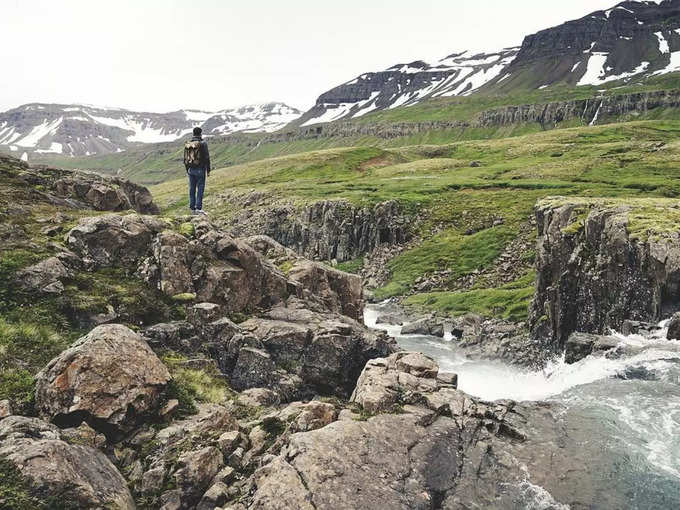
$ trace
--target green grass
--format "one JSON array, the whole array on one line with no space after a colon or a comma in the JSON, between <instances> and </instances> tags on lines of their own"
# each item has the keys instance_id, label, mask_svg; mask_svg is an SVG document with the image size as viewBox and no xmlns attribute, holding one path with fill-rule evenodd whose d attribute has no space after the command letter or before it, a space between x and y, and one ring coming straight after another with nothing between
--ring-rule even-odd
<instances>
[{"instance_id":1,"label":"green grass","mask_svg":"<svg viewBox=\"0 0 680 510\"><path fill-rule=\"evenodd\" d=\"M488 317L499 317L507 320L518 321L523 321L527 319L529 306L534 292L534 285L535 273L531 272L516 281L497 288L479 289L461 292L439 292L416 294L406 298L405 303L417 309L434 310L442 314L452 316L458 316L468 313L473 313Z\"/></svg>"},{"instance_id":2,"label":"green grass","mask_svg":"<svg viewBox=\"0 0 680 510\"><path fill-rule=\"evenodd\" d=\"M168 366L173 378L172 393L176 395L172 397L180 400L180 409L191 409L194 401L224 404L228 398L232 398L235 394L225 379L216 368L190 368L184 365L188 358L180 354L173 352L167 352L162 357L163 362Z\"/></svg>"},{"instance_id":3,"label":"green grass","mask_svg":"<svg viewBox=\"0 0 680 510\"><path fill-rule=\"evenodd\" d=\"M425 241L419 246L400 255L391 261L388 265L393 278L389 284L375 292L376 299L382 299L407 293L417 278L424 275L438 271L447 270L451 271L450 279L455 279L487 266L499 255L505 245L513 236L512 230L507 227L495 227L467 236L450 230Z\"/></svg>"},{"instance_id":4,"label":"green grass","mask_svg":"<svg viewBox=\"0 0 680 510\"><path fill-rule=\"evenodd\" d=\"M34 382L33 374L69 345L69 338L64 336L51 327L47 325L21 321L17 323L10 323L0 317L0 366L2 370L0 374L0 399L10 398L20 405L32 402Z\"/></svg>"},{"instance_id":5,"label":"green grass","mask_svg":"<svg viewBox=\"0 0 680 510\"><path fill-rule=\"evenodd\" d=\"M363 267L364 263L364 259L365 258L361 257L356 259L340 263L337 264L336 269L346 272L356 274L360 273L360 272Z\"/></svg>"},{"instance_id":6,"label":"green grass","mask_svg":"<svg viewBox=\"0 0 680 510\"><path fill-rule=\"evenodd\" d=\"M33 510L46 508L46 505L41 501L33 497L30 492L30 483L9 460L0 457L0 508L19 510Z\"/></svg>"}]
</instances>

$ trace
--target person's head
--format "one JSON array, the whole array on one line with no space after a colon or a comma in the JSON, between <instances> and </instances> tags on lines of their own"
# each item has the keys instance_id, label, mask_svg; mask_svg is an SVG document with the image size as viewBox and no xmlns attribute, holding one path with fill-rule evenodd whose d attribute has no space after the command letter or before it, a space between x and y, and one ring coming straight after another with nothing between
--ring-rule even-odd
<instances>
[{"instance_id":1,"label":"person's head","mask_svg":"<svg viewBox=\"0 0 680 510\"><path fill-rule=\"evenodd\" d=\"M201 137L202 135L202 130L200 127L197 127L193 128L193 136L197 137Z\"/></svg>"}]
</instances>

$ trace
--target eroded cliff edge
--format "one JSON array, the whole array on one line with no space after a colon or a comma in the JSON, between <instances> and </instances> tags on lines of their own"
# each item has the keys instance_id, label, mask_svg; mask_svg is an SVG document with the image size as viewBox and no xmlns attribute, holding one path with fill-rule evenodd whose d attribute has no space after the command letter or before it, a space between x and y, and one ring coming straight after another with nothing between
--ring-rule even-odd
<instances>
[{"instance_id":1,"label":"eroded cliff edge","mask_svg":"<svg viewBox=\"0 0 680 510\"><path fill-rule=\"evenodd\" d=\"M543 200L536 205L538 232L536 263L537 274L536 291L530 311L530 324L534 337L544 339L554 350L563 350L567 340L573 332L605 334L611 329L620 330L626 320L656 322L680 310L680 201L657 198L631 199L598 199L557 197Z\"/></svg>"}]
</instances>

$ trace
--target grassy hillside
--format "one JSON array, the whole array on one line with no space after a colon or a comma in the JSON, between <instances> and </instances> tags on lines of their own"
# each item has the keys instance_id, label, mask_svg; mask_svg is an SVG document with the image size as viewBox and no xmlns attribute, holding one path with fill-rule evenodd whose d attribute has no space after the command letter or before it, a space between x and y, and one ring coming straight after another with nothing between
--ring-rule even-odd
<instances>
[{"instance_id":1,"label":"grassy hillside","mask_svg":"<svg viewBox=\"0 0 680 510\"><path fill-rule=\"evenodd\" d=\"M481 112L511 105L542 104L550 102L589 98L604 94L609 95L680 87L680 72L653 78L639 85L606 84L606 88L586 87L571 88L560 84L540 90L490 91L462 97L432 99L412 106L374 112L351 121L353 125L386 125L402 123L436 121L470 121ZM273 157L347 146L392 148L425 144L446 144L459 141L502 138L540 132L548 127L536 123L500 127L431 130L414 135L392 138L382 138L374 136L344 136L304 139L286 142L262 142L266 135L256 134L211 139L211 154L216 166L231 166ZM122 153L74 158L51 155L35 156L37 161L68 168L85 169L111 173L121 172L124 176L143 184L156 184L182 176L182 144L178 142L141 146ZM657 119L662 118L680 119L680 114L674 110L658 110L639 118ZM548 128L567 128L580 125L580 121L573 121Z\"/></svg>"},{"instance_id":2,"label":"grassy hillside","mask_svg":"<svg viewBox=\"0 0 680 510\"><path fill-rule=\"evenodd\" d=\"M603 197L680 196L680 121L656 120L559 130L495 140L466 141L439 145L414 145L396 148L356 147L316 151L268 159L217 170L209 179L206 206L217 217L226 217L241 210L241 204L226 197L225 192L236 194L256 189L268 193L273 201L301 204L321 199L345 199L357 204L370 205L389 199L397 199L409 213L421 216L416 230L423 241L390 262L391 280L375 292L378 297L409 295L407 302L448 312L468 310L517 319L524 318L532 286L532 253L512 254L513 243L523 236L528 243L535 234L528 226L536 200L553 195ZM152 190L157 201L170 213L183 211L187 204L184 179L157 185ZM509 257L518 257L513 266L515 281L499 283L503 265L499 259L509 248ZM426 293L413 292L419 279L432 274L443 275L438 288Z\"/></svg>"}]
</instances>

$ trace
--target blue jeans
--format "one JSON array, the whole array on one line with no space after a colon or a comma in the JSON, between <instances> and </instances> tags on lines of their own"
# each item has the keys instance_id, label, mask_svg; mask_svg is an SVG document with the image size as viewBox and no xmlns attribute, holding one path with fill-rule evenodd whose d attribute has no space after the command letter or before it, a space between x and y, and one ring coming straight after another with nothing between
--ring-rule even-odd
<instances>
[{"instance_id":1,"label":"blue jeans","mask_svg":"<svg viewBox=\"0 0 680 510\"><path fill-rule=\"evenodd\" d=\"M204 169L200 168L189 168L188 172L189 180L189 206L191 210L202 210L202 203L206 179L206 173Z\"/></svg>"}]
</instances>

